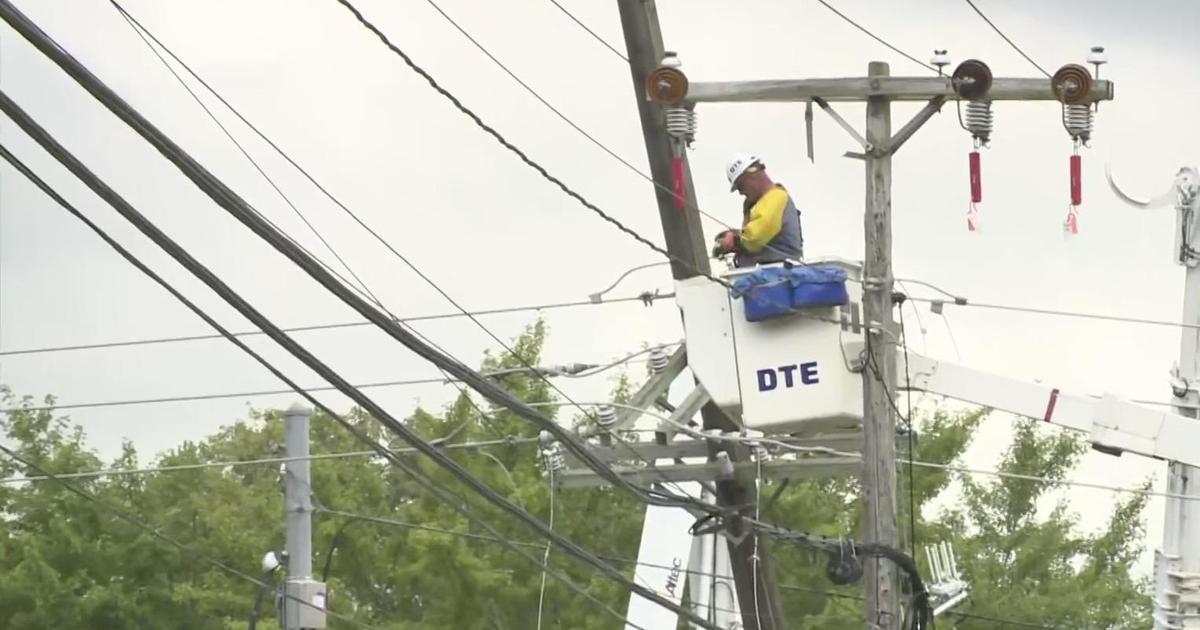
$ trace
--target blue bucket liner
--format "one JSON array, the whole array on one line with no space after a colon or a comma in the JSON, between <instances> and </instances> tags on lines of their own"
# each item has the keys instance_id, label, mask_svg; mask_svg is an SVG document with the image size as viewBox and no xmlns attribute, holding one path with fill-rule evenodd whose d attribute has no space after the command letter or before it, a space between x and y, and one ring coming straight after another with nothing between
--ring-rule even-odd
<instances>
[{"instance_id":1,"label":"blue bucket liner","mask_svg":"<svg viewBox=\"0 0 1200 630\"><path fill-rule=\"evenodd\" d=\"M738 278L733 284L732 297L743 298L745 318L749 321L760 321L784 316L798 309L834 306L846 304L849 300L844 269L831 265L814 264L789 267L778 267L762 268Z\"/></svg>"}]
</instances>

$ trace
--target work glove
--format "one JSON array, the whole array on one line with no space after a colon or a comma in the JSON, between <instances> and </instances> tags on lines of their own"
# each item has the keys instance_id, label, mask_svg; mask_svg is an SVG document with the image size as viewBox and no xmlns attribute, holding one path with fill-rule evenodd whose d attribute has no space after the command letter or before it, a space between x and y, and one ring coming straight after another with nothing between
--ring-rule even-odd
<instances>
[{"instance_id":1,"label":"work glove","mask_svg":"<svg viewBox=\"0 0 1200 630\"><path fill-rule=\"evenodd\" d=\"M736 252L740 235L738 230L726 230L717 235L714 241L714 246L712 250L713 257L718 258L727 254Z\"/></svg>"}]
</instances>

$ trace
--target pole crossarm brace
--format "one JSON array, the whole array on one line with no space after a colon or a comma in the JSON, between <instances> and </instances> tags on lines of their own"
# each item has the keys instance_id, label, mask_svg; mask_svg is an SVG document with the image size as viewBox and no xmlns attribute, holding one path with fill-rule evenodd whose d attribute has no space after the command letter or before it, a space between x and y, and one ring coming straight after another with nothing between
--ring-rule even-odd
<instances>
[{"instance_id":1,"label":"pole crossarm brace","mask_svg":"<svg viewBox=\"0 0 1200 630\"><path fill-rule=\"evenodd\" d=\"M929 100L924 108L889 139L885 146L879 148L881 152L887 154L893 154L910 138L935 114L939 112L945 101L946 96L938 96Z\"/></svg>"},{"instance_id":2,"label":"pole crossarm brace","mask_svg":"<svg viewBox=\"0 0 1200 630\"><path fill-rule=\"evenodd\" d=\"M793 102L823 100L827 102L861 102L873 97L886 97L892 101L926 101L940 96L951 99L957 97L948 77L855 77L826 79L768 80L713 82L693 82L689 85L686 101L690 103L771 102ZM1048 78L995 78L986 96L991 101L1058 101ZM1114 84L1107 80L1095 80L1086 103L1114 99Z\"/></svg>"},{"instance_id":3,"label":"pole crossarm brace","mask_svg":"<svg viewBox=\"0 0 1200 630\"><path fill-rule=\"evenodd\" d=\"M811 101L817 104L828 114L868 153L873 152L875 148L872 143L868 142L851 124L842 117L823 99L819 97L814 97Z\"/></svg>"}]
</instances>

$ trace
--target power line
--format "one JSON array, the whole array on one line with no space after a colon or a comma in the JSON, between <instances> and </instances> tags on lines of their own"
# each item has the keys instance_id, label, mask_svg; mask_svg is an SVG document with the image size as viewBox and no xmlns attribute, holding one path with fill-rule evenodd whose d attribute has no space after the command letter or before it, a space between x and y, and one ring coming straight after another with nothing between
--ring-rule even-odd
<instances>
[{"instance_id":1,"label":"power line","mask_svg":"<svg viewBox=\"0 0 1200 630\"><path fill-rule=\"evenodd\" d=\"M62 479L89 479L120 476L142 476L154 474L199 470L215 468L231 468L284 463L295 461L318 461L365 457L378 454L374 451L352 451L335 453L313 454L306 457L266 457L254 459L192 463L139 468L123 468L83 471L68 473L56 473L56 477ZM496 446L518 446L538 442L538 437L525 438L513 436L505 439L447 444L440 447L447 450L462 450L471 451ZM46 476L38 477L21 477L0 479L0 485L10 485L28 482L39 482L53 479ZM388 449L394 454L411 454L417 452L414 448Z\"/></svg>"},{"instance_id":2,"label":"power line","mask_svg":"<svg viewBox=\"0 0 1200 630\"><path fill-rule=\"evenodd\" d=\"M424 281L434 289L445 299L454 306L465 313L468 311L460 305L437 284L410 261L381 236L362 220L349 208L336 199L328 190L318 184L308 173L292 160L274 143L267 140L270 145L299 170L307 176L310 181L314 183L321 191L344 211L349 216L372 235L396 257L406 265ZM192 71L172 53L152 34L134 18L126 12L116 0L110 0L110 2L116 9L122 13L131 24L131 27L135 25L143 31L156 43L161 47L186 69L190 72ZM520 362L525 363L528 367L528 362L511 348L501 339L480 322L476 319L468 315L469 319L474 323L507 351ZM385 323L377 320L375 323L381 326L395 338L403 343L411 349L417 349L411 344L416 341L412 339L411 336L407 335L402 331L397 334ZM351 5L346 5L359 16L360 20L383 39L383 41L403 56L405 55L392 45L380 31L366 21ZM559 428L547 419L538 417L536 413L531 416L527 415L526 419L532 420L536 423L546 422L550 424L543 425L543 428L548 428L552 433L556 433ZM567 442L572 451L576 451L579 455L584 456L586 462L586 454L579 450L580 446L570 444L571 438L565 433L557 436ZM426 77L434 87L451 98L454 102L458 103L457 99L445 91L434 83L432 78L414 65L414 67ZM548 385L566 399L570 401L570 397L548 379L542 378ZM252 221L250 222L242 221L254 230L262 237L266 240L271 241L268 237L269 232L261 230L257 230L251 225ZM426 339L426 346L432 346L444 355L449 355L445 351L441 349L419 333L413 331L416 335ZM378 299L374 299L374 303L378 306L380 310L391 316L394 321L395 317ZM210 87L202 80L200 80L202 84L206 86L211 91L228 107L233 111L237 113L233 108ZM238 212L247 210L254 214L254 209L247 204L242 203L238 208ZM260 132L244 118L240 118L261 137L265 138L264 134ZM434 358L435 354L422 355L436 364L439 362ZM515 405L520 406L521 402L514 398L510 397L510 405ZM277 250L286 255L287 247L276 245ZM603 466L603 462L591 462L588 464L594 468L598 466ZM653 470L657 468L653 461L646 461L647 465ZM353 306L352 301L348 300L346 296L339 296L349 305ZM304 250L297 243L292 242L290 247L295 247ZM618 442L625 444L625 441L619 436L615 436ZM482 125L482 121L472 113L471 116ZM326 287L338 293L331 284ZM225 206L228 211L235 212L232 208ZM488 416L480 410L481 415L485 418ZM617 482L619 486L624 481L618 479ZM516 150L514 146L506 144L506 145ZM439 366L439 370L444 369L444 366ZM474 401L467 400L474 406ZM653 494L657 491L651 490L650 493ZM313 275L314 278L320 280L316 275ZM632 485L626 488L632 490ZM641 239L648 244L651 242ZM312 258L311 253L305 252ZM165 59L160 58L165 64ZM196 184L202 184L198 180ZM279 232L278 227L274 231ZM627 229L631 234L635 233ZM565 185L561 186L566 190ZM499 134L495 134L499 139ZM422 354L419 350L417 354ZM454 360L452 356L448 358ZM294 259L293 262L299 262ZM375 298L372 294L371 298ZM542 173L545 173L544 168ZM205 186L201 185L202 189ZM597 212L600 209L596 208ZM194 72L191 73L196 76ZM532 165L534 163L528 162ZM583 197L578 198L582 200ZM149 45L148 41L145 42ZM260 215L258 218L262 218ZM327 284L323 282L321 284ZM468 369L463 366L464 369Z\"/></svg>"},{"instance_id":3,"label":"power line","mask_svg":"<svg viewBox=\"0 0 1200 630\"><path fill-rule=\"evenodd\" d=\"M776 439L733 435L711 434L698 431L663 414L650 410L613 402L585 402L580 404L597 406L604 405L628 409L660 420L697 439L706 440L737 442L751 447L766 446L803 454L821 454L839 457L862 458L860 453L841 451L825 447L801 446ZM1121 493L1189 500L1200 500L1196 496L1079 481L1051 479L1047 477L976 468L916 460L910 458L897 458L897 464L909 464L920 467L1045 483L1059 486L1091 488ZM564 406L568 403L555 402L531 403L537 406Z\"/></svg>"},{"instance_id":4,"label":"power line","mask_svg":"<svg viewBox=\"0 0 1200 630\"><path fill-rule=\"evenodd\" d=\"M432 0L426 0L443 18L507 75L549 110L573 129L597 147L642 179L663 191L674 195L675 191L670 187L655 180L653 176L643 171L587 131L546 99L493 54L438 5ZM687 208L727 229L735 228L716 216L689 202L684 202ZM773 246L767 244L766 249L782 253ZM622 57L628 64L628 59Z\"/></svg>"},{"instance_id":5,"label":"power line","mask_svg":"<svg viewBox=\"0 0 1200 630\"><path fill-rule=\"evenodd\" d=\"M1002 618L998 618L975 614L951 611L948 614L965 619L972 619L996 623L1003 624L1007 627L1015 627L1032 628L1044 630L1061 630L1062 626L1051 626L1038 623L1028 622Z\"/></svg>"},{"instance_id":6,"label":"power line","mask_svg":"<svg viewBox=\"0 0 1200 630\"><path fill-rule=\"evenodd\" d=\"M495 543L503 543L504 539L425 524L331 509L318 506L314 512L351 520L447 535L467 539ZM677 567L606 555L599 556L611 562L670 570L678 570L689 575L708 576L722 578L727 577L713 573L691 570L684 567ZM544 550L546 546L544 543L516 540L508 540L512 545L539 550ZM715 608L724 612L738 612L733 610L719 607Z\"/></svg>"},{"instance_id":7,"label":"power line","mask_svg":"<svg viewBox=\"0 0 1200 630\"><path fill-rule=\"evenodd\" d=\"M857 29L894 52L915 63L931 71L937 72L937 68L925 63L894 46L834 7L825 0L817 0L820 4Z\"/></svg>"},{"instance_id":8,"label":"power line","mask_svg":"<svg viewBox=\"0 0 1200 630\"><path fill-rule=\"evenodd\" d=\"M114 3L120 14L131 28L202 109L212 121L234 145L238 150L271 187L291 209L310 231L345 269L364 291L375 297L366 284L297 206L283 191L204 102L157 50L137 27L130 15Z\"/></svg>"},{"instance_id":9,"label":"power line","mask_svg":"<svg viewBox=\"0 0 1200 630\"><path fill-rule=\"evenodd\" d=\"M682 614L687 612L664 598L630 581L617 571L568 539L546 530L542 523L468 473L441 452L352 388L334 372L281 332L204 267L151 224L62 147L0 90L0 109L97 193L176 259L257 325L268 332L274 340L323 376L343 387L344 393L353 394L372 416L445 468L490 502L504 509L544 535L553 539L569 554L590 564L617 582L633 589L643 596ZM295 390L309 402L334 418L356 436L432 492L444 497L446 492L413 465L396 456L341 416L304 391L273 365L239 339L234 337L217 322L66 201L0 144L0 153L17 169L72 214L83 221L99 236L132 264L159 284L232 342ZM0 11L8 22L44 52L63 51L5 0L0 0ZM495 534L495 528L473 515L462 501L446 500L451 506ZM512 546L514 551L536 562L530 555ZM570 583L568 578L556 572L556 578Z\"/></svg>"},{"instance_id":10,"label":"power line","mask_svg":"<svg viewBox=\"0 0 1200 630\"><path fill-rule=\"evenodd\" d=\"M499 343L504 344L500 340L446 294L443 290L352 211L342 203L253 125L231 106L145 28L115 0L110 2L134 32L192 97L272 187L355 279L361 287L361 291L343 278L326 264L326 268L358 293L371 302L400 325L399 318L387 308L379 298L355 272L248 153L169 63L151 42L157 43L255 132L304 175L333 202L388 249L394 255ZM470 399L463 387L451 381L450 376L439 366L439 371L479 413L482 421L491 426L491 418ZM456 358L425 335L408 325L409 331L442 354L456 360ZM311 258L320 262L318 258L259 213L258 215ZM254 208L248 207L251 212L258 213Z\"/></svg>"},{"instance_id":11,"label":"power line","mask_svg":"<svg viewBox=\"0 0 1200 630\"><path fill-rule=\"evenodd\" d=\"M301 245L254 208L249 208L313 259L320 263L340 280L372 302L395 320L400 320L387 307L328 241L324 237L214 114L150 41L161 43L119 4L114 0L110 1L132 30L176 80L189 94L259 173L356 281L359 286L355 286ZM255 127L233 110L236 114L283 157L300 171L332 201L385 246L424 280L449 299L443 291L347 207L330 193ZM491 426L490 416L477 407L458 383L453 383L443 369L437 368L443 375L467 400L479 412L481 420ZM423 334L409 326L409 330L438 351L453 358L447 351ZM477 320L459 305L450 300L462 312L478 324ZM167 52L190 72L192 71L168 50ZM224 99L209 88L220 101L228 106Z\"/></svg>"},{"instance_id":12,"label":"power line","mask_svg":"<svg viewBox=\"0 0 1200 630\"><path fill-rule=\"evenodd\" d=\"M399 322L408 323L458 318L472 316L476 317L534 311L543 311L579 307L591 307L601 305L640 302L648 306L654 304L658 299L674 297L674 293L656 294L646 292L639 295L604 300L600 302L584 301L562 302L479 310L464 313L460 311L448 313L397 318ZM1 351L0 356L12 356L113 348L214 340L224 339L220 334L195 335L69 345L64 345ZM366 320L360 321L301 326L280 329L288 333L368 327L374 325ZM261 330L231 333L238 337L265 335Z\"/></svg>"},{"instance_id":13,"label":"power line","mask_svg":"<svg viewBox=\"0 0 1200 630\"><path fill-rule=\"evenodd\" d=\"M489 135L545 179L595 214L644 245L700 277L732 291L732 286L729 282L699 268L690 261L670 253L610 215L553 175L543 166L529 157L526 153L481 119L476 113L466 106L454 95L439 84L427 71L417 64L402 50L391 41L376 25L371 22L348 0L336 0L339 4L346 8L361 25L375 36L392 52L401 58L406 65L424 79L436 91L450 101L455 108L473 121L476 126ZM810 314L801 309L780 304L776 306L800 317L841 324L838 320ZM881 334L889 331L875 330Z\"/></svg>"},{"instance_id":14,"label":"power line","mask_svg":"<svg viewBox=\"0 0 1200 630\"><path fill-rule=\"evenodd\" d=\"M460 112L468 117L482 130L491 136L528 166L538 172L543 178L557 186L560 190L615 227L657 253L698 272L715 282L728 285L710 274L704 274L698 270L688 261L674 255L627 226L591 202L552 174L484 121L473 111L467 107L454 95L440 85L428 72L418 65L402 50L398 47L375 25L371 22L348 0L336 0L347 9L361 25L373 34L391 51L402 59L407 66L423 78L432 88L451 102Z\"/></svg>"},{"instance_id":15,"label":"power line","mask_svg":"<svg viewBox=\"0 0 1200 630\"><path fill-rule=\"evenodd\" d=\"M115 400L0 408L0 413L35 412L145 405L284 395L293 394L291 389L245 391ZM583 371L573 374L554 367L536 367L532 370L510 369L481 372L483 376L491 377L530 372L541 374L548 372L565 378L586 378L600 374L619 365L635 362L635 358L650 351L646 350L627 355L605 365L589 366ZM360 389L440 384L457 384L461 382L445 374L442 378L425 378L364 383L354 385ZM337 391L337 386L312 386L304 390L310 392ZM482 416L487 414L481 410L477 409Z\"/></svg>"},{"instance_id":16,"label":"power line","mask_svg":"<svg viewBox=\"0 0 1200 630\"><path fill-rule=\"evenodd\" d=\"M8 1L0 0L0 12L11 26L110 110L161 152L210 197L251 230L307 272L314 279L419 355L460 377L493 400L539 424L562 441L590 467L635 495L652 501L651 493L628 484L602 462L597 462L567 431L465 366L441 354L403 330L349 290L254 213L246 203L108 88ZM338 387L378 421L417 448L488 501L514 515L545 537L550 537L573 556L586 562L612 579L652 601L708 628L713 626L673 602L628 580L619 572L569 540L547 530L544 524L487 486L345 381L341 376L285 334L234 291L100 180L4 94L0 91L0 103L6 114L53 156L136 227L238 311L308 367ZM287 377L234 337L227 337L282 379ZM304 398L327 412L333 412L306 392ZM287 383L300 392L304 391L289 378ZM398 466L405 466L402 460L394 459ZM220 326L209 317L210 324Z\"/></svg>"},{"instance_id":17,"label":"power line","mask_svg":"<svg viewBox=\"0 0 1200 630\"><path fill-rule=\"evenodd\" d=\"M549 0L552 4L585 31L624 62L629 63L628 57L617 49L594 31L556 0Z\"/></svg>"},{"instance_id":18,"label":"power line","mask_svg":"<svg viewBox=\"0 0 1200 630\"><path fill-rule=\"evenodd\" d=\"M1035 307L1025 307L1002 304L971 302L965 298L959 297L952 300L943 300L934 298L908 297L912 300L931 304L936 308L946 305L950 305L1036 314L1068 317L1169 327L1188 329L1200 329L1200 325L1175 321L1143 318L1041 308Z\"/></svg>"},{"instance_id":19,"label":"power line","mask_svg":"<svg viewBox=\"0 0 1200 630\"><path fill-rule=\"evenodd\" d=\"M972 0L964 0L975 12L981 18L1006 42L1027 61L1048 78L1052 76L1029 56L995 25L978 7Z\"/></svg>"}]
</instances>

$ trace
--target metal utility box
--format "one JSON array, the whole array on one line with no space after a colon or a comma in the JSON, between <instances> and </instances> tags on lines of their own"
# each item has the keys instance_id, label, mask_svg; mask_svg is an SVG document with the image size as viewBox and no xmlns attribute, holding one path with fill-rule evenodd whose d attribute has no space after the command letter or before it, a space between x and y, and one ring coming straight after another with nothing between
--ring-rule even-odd
<instances>
[{"instance_id":1,"label":"metal utility box","mask_svg":"<svg viewBox=\"0 0 1200 630\"><path fill-rule=\"evenodd\" d=\"M728 288L700 276L676 282L676 300L683 313L689 366L717 405L736 417L740 415L746 428L770 434L814 433L861 426L863 414L863 386L861 373L850 368L857 364L864 341L858 299L861 293L860 268L856 263L839 261L831 262L845 269L850 300L843 306L802 308L788 315L750 322L741 298L733 296ZM731 270L722 276L732 284L741 275L754 270Z\"/></svg>"}]
</instances>

